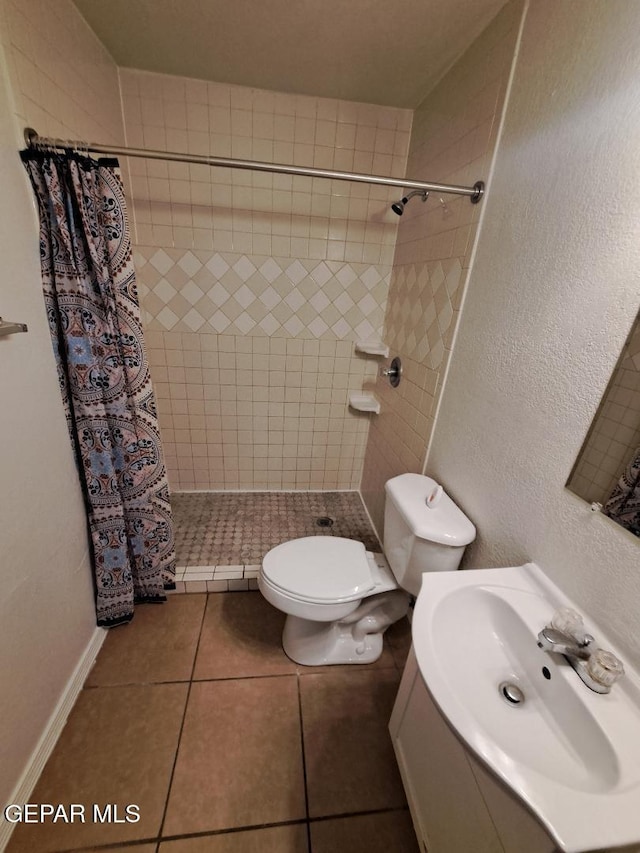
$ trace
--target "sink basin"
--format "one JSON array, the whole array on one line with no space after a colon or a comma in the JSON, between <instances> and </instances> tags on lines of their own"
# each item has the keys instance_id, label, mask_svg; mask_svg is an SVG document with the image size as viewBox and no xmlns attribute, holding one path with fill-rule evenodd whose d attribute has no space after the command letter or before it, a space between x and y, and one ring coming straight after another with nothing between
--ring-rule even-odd
<instances>
[{"instance_id":1,"label":"sink basin","mask_svg":"<svg viewBox=\"0 0 640 853\"><path fill-rule=\"evenodd\" d=\"M529 805L563 851L583 851L639 842L640 836L640 680L625 661L626 675L605 695L593 693L579 678L563 656L539 649L536 635L549 622L556 608L573 605L533 562L520 567L425 574L414 612L413 641L420 672L440 710L467 745ZM596 645L617 653L615 647L595 628Z\"/></svg>"}]
</instances>

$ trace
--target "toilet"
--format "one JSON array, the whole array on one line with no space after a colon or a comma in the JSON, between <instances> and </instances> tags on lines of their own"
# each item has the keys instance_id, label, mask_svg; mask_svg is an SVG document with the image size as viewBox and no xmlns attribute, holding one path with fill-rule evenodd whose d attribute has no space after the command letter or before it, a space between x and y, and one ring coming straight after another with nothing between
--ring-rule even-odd
<instances>
[{"instance_id":1,"label":"toilet","mask_svg":"<svg viewBox=\"0 0 640 853\"><path fill-rule=\"evenodd\" d=\"M258 580L259 589L267 601L287 615L283 636L283 648L289 658L302 665L361 664L374 662L382 653L384 630L407 613L411 596L418 596L424 572L457 570L466 546L474 540L476 533L474 525L435 481L422 475L408 473L390 479L385 486L384 555L368 552L360 541L332 536L312 536L291 540L273 548L264 556Z\"/></svg>"}]
</instances>

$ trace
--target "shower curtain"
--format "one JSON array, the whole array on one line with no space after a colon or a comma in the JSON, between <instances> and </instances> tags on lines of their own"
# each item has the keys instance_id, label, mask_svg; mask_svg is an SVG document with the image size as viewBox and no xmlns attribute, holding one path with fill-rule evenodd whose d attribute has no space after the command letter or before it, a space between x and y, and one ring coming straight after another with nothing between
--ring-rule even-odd
<instances>
[{"instance_id":1,"label":"shower curtain","mask_svg":"<svg viewBox=\"0 0 640 853\"><path fill-rule=\"evenodd\" d=\"M636 535L640 537L640 446L635 452L628 465L611 494L604 507L603 512Z\"/></svg>"},{"instance_id":2,"label":"shower curtain","mask_svg":"<svg viewBox=\"0 0 640 853\"><path fill-rule=\"evenodd\" d=\"M98 626L110 627L132 619L134 602L166 600L165 590L174 587L175 555L169 493L149 369L144 346L122 182L116 160L94 160L69 151L63 154L28 150L21 153L37 199L40 222L40 254L45 303L56 358L60 387L86 505L93 559Z\"/></svg>"}]
</instances>

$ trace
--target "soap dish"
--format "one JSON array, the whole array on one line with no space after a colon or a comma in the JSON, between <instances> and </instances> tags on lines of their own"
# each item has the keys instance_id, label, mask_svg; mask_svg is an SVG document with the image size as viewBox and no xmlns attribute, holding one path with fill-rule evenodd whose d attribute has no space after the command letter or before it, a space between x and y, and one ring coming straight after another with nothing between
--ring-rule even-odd
<instances>
[{"instance_id":1,"label":"soap dish","mask_svg":"<svg viewBox=\"0 0 640 853\"><path fill-rule=\"evenodd\" d=\"M358 411L377 414L380 414L380 403L373 394L364 392L352 392L349 396L349 406Z\"/></svg>"},{"instance_id":2,"label":"soap dish","mask_svg":"<svg viewBox=\"0 0 640 853\"><path fill-rule=\"evenodd\" d=\"M379 339L369 339L367 340L360 340L356 342L355 347L356 352L376 356L388 357L390 348Z\"/></svg>"}]
</instances>

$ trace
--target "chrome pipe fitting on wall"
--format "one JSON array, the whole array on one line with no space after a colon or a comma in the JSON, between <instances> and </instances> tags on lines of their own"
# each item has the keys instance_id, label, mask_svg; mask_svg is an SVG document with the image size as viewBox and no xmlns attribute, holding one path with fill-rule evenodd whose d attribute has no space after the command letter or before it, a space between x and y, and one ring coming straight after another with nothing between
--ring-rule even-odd
<instances>
[{"instance_id":1,"label":"chrome pipe fitting on wall","mask_svg":"<svg viewBox=\"0 0 640 853\"><path fill-rule=\"evenodd\" d=\"M388 368L381 370L381 375L387 377L392 387L395 388L400 384L402 372L402 366L400 357L396 355L391 362Z\"/></svg>"}]
</instances>

